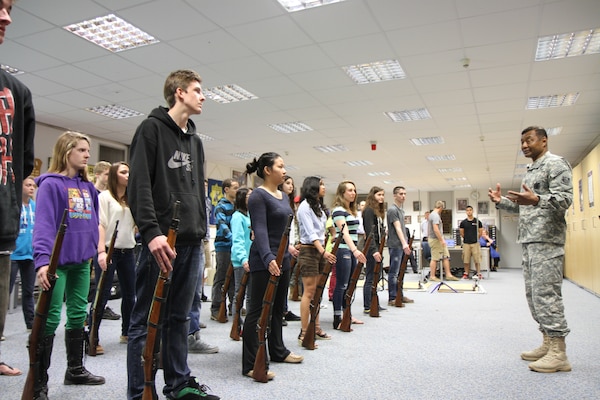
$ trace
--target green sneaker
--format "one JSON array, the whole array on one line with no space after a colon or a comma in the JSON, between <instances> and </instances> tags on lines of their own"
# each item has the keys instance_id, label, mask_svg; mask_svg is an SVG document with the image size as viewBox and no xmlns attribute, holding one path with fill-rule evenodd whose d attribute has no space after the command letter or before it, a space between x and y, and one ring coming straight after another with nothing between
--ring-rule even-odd
<instances>
[{"instance_id":1,"label":"green sneaker","mask_svg":"<svg viewBox=\"0 0 600 400\"><path fill-rule=\"evenodd\" d=\"M175 397L175 399L182 400L220 400L220 397L207 393L207 391L211 389L204 385L200 385L195 377L190 377L190 379L187 386L180 390Z\"/></svg>"}]
</instances>

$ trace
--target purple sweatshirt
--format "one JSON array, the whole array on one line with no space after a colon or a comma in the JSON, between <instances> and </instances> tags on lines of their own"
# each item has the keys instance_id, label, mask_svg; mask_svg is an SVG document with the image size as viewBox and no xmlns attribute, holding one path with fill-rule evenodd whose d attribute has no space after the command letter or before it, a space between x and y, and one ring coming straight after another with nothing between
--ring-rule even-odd
<instances>
[{"instance_id":1,"label":"purple sweatshirt","mask_svg":"<svg viewBox=\"0 0 600 400\"><path fill-rule=\"evenodd\" d=\"M98 229L99 222L98 215L98 197L96 189L92 183L83 181L79 175L72 178L56 173L47 173L35 179L38 189L36 197L36 223L33 236L34 260L36 269L49 264L55 239L64 210L67 209L67 227L59 259L59 265L79 263L85 262L96 254L99 236Z\"/></svg>"}]
</instances>

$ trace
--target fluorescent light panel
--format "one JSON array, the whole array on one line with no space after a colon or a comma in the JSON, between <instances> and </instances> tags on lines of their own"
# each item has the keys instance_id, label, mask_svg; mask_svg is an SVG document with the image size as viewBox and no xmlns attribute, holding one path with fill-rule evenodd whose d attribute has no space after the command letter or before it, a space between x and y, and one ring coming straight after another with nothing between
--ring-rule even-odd
<instances>
[{"instance_id":1,"label":"fluorescent light panel","mask_svg":"<svg viewBox=\"0 0 600 400\"><path fill-rule=\"evenodd\" d=\"M327 5L344 1L346 0L277 0L288 12L294 12L316 7Z\"/></svg>"},{"instance_id":2,"label":"fluorescent light panel","mask_svg":"<svg viewBox=\"0 0 600 400\"><path fill-rule=\"evenodd\" d=\"M343 69L355 83L360 84L374 83L379 82L398 79L404 79L406 76L402 68L397 60L387 60L385 61L381 61L363 64L354 65L343 67Z\"/></svg>"},{"instance_id":3,"label":"fluorescent light panel","mask_svg":"<svg viewBox=\"0 0 600 400\"><path fill-rule=\"evenodd\" d=\"M310 131L313 131L313 128L302 122L285 122L287 123L270 124L269 127L274 130L278 132L286 134Z\"/></svg>"},{"instance_id":4,"label":"fluorescent light panel","mask_svg":"<svg viewBox=\"0 0 600 400\"><path fill-rule=\"evenodd\" d=\"M123 106L112 104L113 105L95 106L97 107L86 108L86 111L88 111L108 117L114 119L122 119L140 116L145 114L140 112L127 108Z\"/></svg>"},{"instance_id":5,"label":"fluorescent light panel","mask_svg":"<svg viewBox=\"0 0 600 400\"><path fill-rule=\"evenodd\" d=\"M260 156L256 153L250 152L242 152L238 153L232 153L231 155L237 158L244 159L244 160L257 158Z\"/></svg>"},{"instance_id":6,"label":"fluorescent light panel","mask_svg":"<svg viewBox=\"0 0 600 400\"><path fill-rule=\"evenodd\" d=\"M424 108L419 109L387 112L383 113L395 122L403 122L410 121L431 119L431 115L429 114L428 110Z\"/></svg>"},{"instance_id":7,"label":"fluorescent light panel","mask_svg":"<svg viewBox=\"0 0 600 400\"><path fill-rule=\"evenodd\" d=\"M319 146L315 146L313 147L314 149L325 153L336 152L348 151L348 148L343 145L339 144L337 145Z\"/></svg>"},{"instance_id":8,"label":"fluorescent light panel","mask_svg":"<svg viewBox=\"0 0 600 400\"><path fill-rule=\"evenodd\" d=\"M5 64L0 64L0 69L1 69L8 73L12 75L19 75L24 73L25 72L18 69Z\"/></svg>"},{"instance_id":9,"label":"fluorescent light panel","mask_svg":"<svg viewBox=\"0 0 600 400\"><path fill-rule=\"evenodd\" d=\"M554 136L559 135L562 131L563 127L561 126L557 126L559 127L554 127L546 129L547 135L550 136Z\"/></svg>"},{"instance_id":10,"label":"fluorescent light panel","mask_svg":"<svg viewBox=\"0 0 600 400\"><path fill-rule=\"evenodd\" d=\"M258 99L258 97L252 93L235 84L231 84L203 90L206 96L206 97L218 103L222 104L226 104L234 102L256 99Z\"/></svg>"},{"instance_id":11,"label":"fluorescent light panel","mask_svg":"<svg viewBox=\"0 0 600 400\"><path fill-rule=\"evenodd\" d=\"M418 146L428 145L443 144L445 140L441 137L425 137L423 138L413 138L409 140L412 144Z\"/></svg>"},{"instance_id":12,"label":"fluorescent light panel","mask_svg":"<svg viewBox=\"0 0 600 400\"><path fill-rule=\"evenodd\" d=\"M438 172L443 173L451 173L462 172L462 168L458 167L454 168L440 168L439 167Z\"/></svg>"},{"instance_id":13,"label":"fluorescent light panel","mask_svg":"<svg viewBox=\"0 0 600 400\"><path fill-rule=\"evenodd\" d=\"M212 141L216 139L212 137L205 134L199 133L198 134L198 135L202 141Z\"/></svg>"},{"instance_id":14,"label":"fluorescent light panel","mask_svg":"<svg viewBox=\"0 0 600 400\"><path fill-rule=\"evenodd\" d=\"M453 155L437 155L433 156L428 156L426 157L428 161L452 161L456 159L457 158Z\"/></svg>"},{"instance_id":15,"label":"fluorescent light panel","mask_svg":"<svg viewBox=\"0 0 600 400\"><path fill-rule=\"evenodd\" d=\"M112 14L62 27L66 30L91 42L112 52L118 52L143 46L158 43L159 41L150 35L113 14Z\"/></svg>"},{"instance_id":16,"label":"fluorescent light panel","mask_svg":"<svg viewBox=\"0 0 600 400\"><path fill-rule=\"evenodd\" d=\"M547 36L539 38L536 51L535 61L542 61L600 53L600 28L583 31L561 34Z\"/></svg>"},{"instance_id":17,"label":"fluorescent light panel","mask_svg":"<svg viewBox=\"0 0 600 400\"><path fill-rule=\"evenodd\" d=\"M452 178L446 178L447 181L452 182L461 181L465 181L468 179L465 177L456 177Z\"/></svg>"},{"instance_id":18,"label":"fluorescent light panel","mask_svg":"<svg viewBox=\"0 0 600 400\"><path fill-rule=\"evenodd\" d=\"M454 185L453 188L456 189L465 188L469 188L472 186L469 184L465 184L461 185Z\"/></svg>"},{"instance_id":19,"label":"fluorescent light panel","mask_svg":"<svg viewBox=\"0 0 600 400\"><path fill-rule=\"evenodd\" d=\"M579 94L578 92L576 93L572 93L552 95L541 96L537 96L529 97L527 103L526 109L535 109L548 108L569 106L574 105L578 98Z\"/></svg>"},{"instance_id":20,"label":"fluorescent light panel","mask_svg":"<svg viewBox=\"0 0 600 400\"><path fill-rule=\"evenodd\" d=\"M383 176L388 176L392 175L388 172L386 171L380 171L376 172L371 172L367 173L367 175L372 177Z\"/></svg>"},{"instance_id":21,"label":"fluorescent light panel","mask_svg":"<svg viewBox=\"0 0 600 400\"><path fill-rule=\"evenodd\" d=\"M351 167L364 166L368 166L372 165L372 162L365 160L356 160L354 161L347 161L344 163Z\"/></svg>"}]
</instances>

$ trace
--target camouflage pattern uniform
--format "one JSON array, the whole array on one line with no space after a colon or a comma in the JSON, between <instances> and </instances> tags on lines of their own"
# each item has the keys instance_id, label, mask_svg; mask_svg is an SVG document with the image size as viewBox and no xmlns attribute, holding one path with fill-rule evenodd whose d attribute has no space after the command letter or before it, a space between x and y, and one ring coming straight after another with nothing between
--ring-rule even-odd
<instances>
[{"instance_id":1,"label":"camouflage pattern uniform","mask_svg":"<svg viewBox=\"0 0 600 400\"><path fill-rule=\"evenodd\" d=\"M565 317L561 291L563 278L564 248L566 233L565 213L573 200L572 171L568 162L562 158L547 151L544 155L529 166L522 183L531 189L540 199L538 205L518 205L504 197L495 207L519 214L517 243L522 243L523 252L522 263L526 292L526 296L531 313L541 332L549 336L566 336L569 332Z\"/></svg>"}]
</instances>

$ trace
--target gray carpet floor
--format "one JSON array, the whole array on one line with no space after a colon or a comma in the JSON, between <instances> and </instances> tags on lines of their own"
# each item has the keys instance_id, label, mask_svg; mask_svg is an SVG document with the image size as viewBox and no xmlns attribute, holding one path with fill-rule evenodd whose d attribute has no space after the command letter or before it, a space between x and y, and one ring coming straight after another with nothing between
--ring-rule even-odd
<instances>
[{"instance_id":1,"label":"gray carpet floor","mask_svg":"<svg viewBox=\"0 0 600 400\"><path fill-rule=\"evenodd\" d=\"M332 330L332 304L321 310L322 325L334 338L330 341L319 341L319 348L313 351L305 350L298 345L299 322L291 322L284 329L284 338L289 349L306 357L300 365L271 363L271 368L278 376L267 384L258 383L241 375L241 343L229 339L230 323L224 324L209 320L209 303L203 303L202 320L209 326L201 332L203 340L220 348L220 353L211 355L189 354L189 364L194 374L223 399L515 399L600 399L600 314L600 298L565 280L563 288L566 314L572 333L567 337L568 355L574 370L568 373L542 374L529 371L527 362L520 360L519 353L538 346L542 338L530 316L525 300L521 274L519 269L502 269L481 282L487 293L477 294L410 291L405 293L416 301L403 308L390 307L377 319L362 314L362 289L358 290L353 309L355 316L365 321L365 325L353 325L354 332L346 333ZM120 321L103 320L100 338L107 354L86 360L86 367L94 373L105 376L107 384L95 387L64 386L62 382L65 369L64 331L57 332L50 374L50 399L124 399L126 391L126 345L119 344ZM1 343L1 360L23 370L24 374L18 377L0 376L0 399L20 399L28 364L26 346L27 336L20 309L13 313L8 315L5 332L6 340ZM380 304L387 304L387 291L379 291ZM289 301L290 309L299 314L299 303ZM119 300L111 300L109 304L116 312L120 307ZM162 371L157 374L159 393L162 387ZM418 280L418 275L408 274L405 281Z\"/></svg>"}]
</instances>

